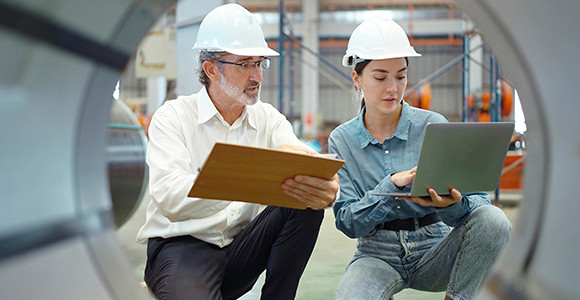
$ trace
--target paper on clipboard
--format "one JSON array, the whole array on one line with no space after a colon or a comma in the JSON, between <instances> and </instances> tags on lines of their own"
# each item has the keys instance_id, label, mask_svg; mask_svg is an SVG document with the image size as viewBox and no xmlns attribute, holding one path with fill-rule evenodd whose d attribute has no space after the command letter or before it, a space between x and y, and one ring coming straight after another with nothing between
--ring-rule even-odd
<instances>
[{"instance_id":1,"label":"paper on clipboard","mask_svg":"<svg viewBox=\"0 0 580 300\"><path fill-rule=\"evenodd\" d=\"M190 197L247 202L301 209L307 208L305 204L283 193L281 187L283 181L296 175L302 174L326 179L330 179L340 168L344 164L343 160L270 149L223 143L216 143L198 175L193 186L188 195Z\"/></svg>"}]
</instances>

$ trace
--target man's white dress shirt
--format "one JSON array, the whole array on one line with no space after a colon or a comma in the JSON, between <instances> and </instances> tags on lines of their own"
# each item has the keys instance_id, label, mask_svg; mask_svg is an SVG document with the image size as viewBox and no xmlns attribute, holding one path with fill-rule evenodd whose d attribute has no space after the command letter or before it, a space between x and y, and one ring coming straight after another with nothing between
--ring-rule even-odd
<instances>
[{"instance_id":1,"label":"man's white dress shirt","mask_svg":"<svg viewBox=\"0 0 580 300\"><path fill-rule=\"evenodd\" d=\"M276 149L283 144L288 144L307 147L294 134L291 124L279 111L269 104L258 101L255 105L247 106L241 116L230 126L219 113L209 97L206 89L202 88L198 93L165 102L154 114L148 132L150 138L147 150L147 163L149 167L149 189L151 200L147 208L146 221L139 231L137 237L138 243L146 243L147 239L153 237L161 237L166 238L176 236L189 235L220 247L228 245L233 239L258 213L259 205L250 203L214 200L186 197L196 177L206 158L217 141L245 145Z\"/></svg>"}]
</instances>

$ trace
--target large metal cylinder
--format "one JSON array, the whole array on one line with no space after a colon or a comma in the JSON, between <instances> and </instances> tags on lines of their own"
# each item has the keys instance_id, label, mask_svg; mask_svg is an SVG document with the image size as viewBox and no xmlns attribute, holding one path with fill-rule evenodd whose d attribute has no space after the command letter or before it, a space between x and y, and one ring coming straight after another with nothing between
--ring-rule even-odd
<instances>
[{"instance_id":1,"label":"large metal cylinder","mask_svg":"<svg viewBox=\"0 0 580 300\"><path fill-rule=\"evenodd\" d=\"M124 138L123 151L112 151L113 155L107 155L107 127L109 123L113 88L141 39L162 13L177 1L135 0L110 0L94 1L62 0L38 1L0 0L0 185L0 299L124 299L150 299L146 290L134 279L134 273L117 241L107 169L107 159L112 157L113 167L123 165L123 173L136 174L123 179L137 190L143 173L142 155L127 149L129 144L138 145L133 136ZM119 223L130 214L120 213ZM130 203L123 211L132 210ZM139 167L133 171L129 165Z\"/></svg>"},{"instance_id":2,"label":"large metal cylinder","mask_svg":"<svg viewBox=\"0 0 580 300\"><path fill-rule=\"evenodd\" d=\"M114 100L111 109L110 123L108 127L107 150L109 185L111 194L113 218L117 227L121 227L131 216L137 208L143 197L147 186L147 167L145 161L145 152L147 140L141 125L128 106L123 102L119 100Z\"/></svg>"}]
</instances>

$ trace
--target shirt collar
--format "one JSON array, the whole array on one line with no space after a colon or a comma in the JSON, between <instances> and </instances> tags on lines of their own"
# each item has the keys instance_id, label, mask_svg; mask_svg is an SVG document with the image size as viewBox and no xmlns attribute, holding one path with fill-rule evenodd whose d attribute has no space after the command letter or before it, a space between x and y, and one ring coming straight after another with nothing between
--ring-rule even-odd
<instances>
[{"instance_id":1,"label":"shirt collar","mask_svg":"<svg viewBox=\"0 0 580 300\"><path fill-rule=\"evenodd\" d=\"M219 113L217 109L211 100L209 96L204 85L197 94L198 116L198 124L204 123L210 120L214 116Z\"/></svg>"},{"instance_id":2,"label":"shirt collar","mask_svg":"<svg viewBox=\"0 0 580 300\"><path fill-rule=\"evenodd\" d=\"M402 103L403 105L399 122L395 131L394 136L401 140L407 140L408 138L409 129L411 122L411 108L409 104L405 101L403 99Z\"/></svg>"},{"instance_id":3,"label":"shirt collar","mask_svg":"<svg viewBox=\"0 0 580 300\"><path fill-rule=\"evenodd\" d=\"M254 113L252 113L253 111L252 107L246 106L244 110L243 117L245 117L247 120L249 126L255 129L257 129L256 124L256 118ZM258 102L251 106L253 106L258 105L260 101L259 99Z\"/></svg>"},{"instance_id":4,"label":"shirt collar","mask_svg":"<svg viewBox=\"0 0 580 300\"><path fill-rule=\"evenodd\" d=\"M393 135L393 138L397 138L401 140L408 140L408 131L410 124L410 108L409 104L403 101L403 105L400 118L396 129ZM359 139L360 147L364 148L370 144L379 144L380 142L373 137L368 130L364 125L364 119L363 117L366 110L366 105L360 113L357 118L357 123L359 135Z\"/></svg>"},{"instance_id":5,"label":"shirt collar","mask_svg":"<svg viewBox=\"0 0 580 300\"><path fill-rule=\"evenodd\" d=\"M359 137L360 147L363 148L372 143L377 143L376 139L369 132L364 125L364 117L363 117L366 110L366 106L364 106L358 116L356 121L357 125L357 130L359 133Z\"/></svg>"},{"instance_id":6,"label":"shirt collar","mask_svg":"<svg viewBox=\"0 0 580 300\"><path fill-rule=\"evenodd\" d=\"M221 121L223 118L219 113L219 112L210 98L205 86L200 89L197 95L198 109L198 125L209 121L212 117L217 116ZM248 108L248 106L246 106L239 119L233 124L241 124L246 118L250 127L256 128L255 123L256 125L255 118Z\"/></svg>"}]
</instances>

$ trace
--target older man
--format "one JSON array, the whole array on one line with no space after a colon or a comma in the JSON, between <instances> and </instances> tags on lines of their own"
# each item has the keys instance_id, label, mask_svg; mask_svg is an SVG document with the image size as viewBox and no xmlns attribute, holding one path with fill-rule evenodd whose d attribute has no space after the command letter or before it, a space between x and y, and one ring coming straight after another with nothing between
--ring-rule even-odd
<instances>
[{"instance_id":1,"label":"older man","mask_svg":"<svg viewBox=\"0 0 580 300\"><path fill-rule=\"evenodd\" d=\"M235 299L249 291L261 273L266 270L266 280L262 290L262 299L293 299L301 276L310 257L317 238L325 207L331 206L338 191L338 177L328 180L302 175L287 180L280 186L286 194L306 204L311 209L301 210L269 206L258 215L259 204L213 200L187 197L198 171L216 141L310 153L316 153L304 145L295 135L288 120L273 107L260 101L259 96L263 70L269 67L270 57L279 54L267 47L261 27L251 13L237 4L226 4L211 11L202 21L194 49L199 51L199 78L204 87L196 94L168 101L155 113L149 128L150 141L147 152L147 162L150 168L150 185L151 200L147 210L147 220L137 235L138 242L147 243L147 263L145 271L145 282L158 299Z\"/></svg>"}]
</instances>

